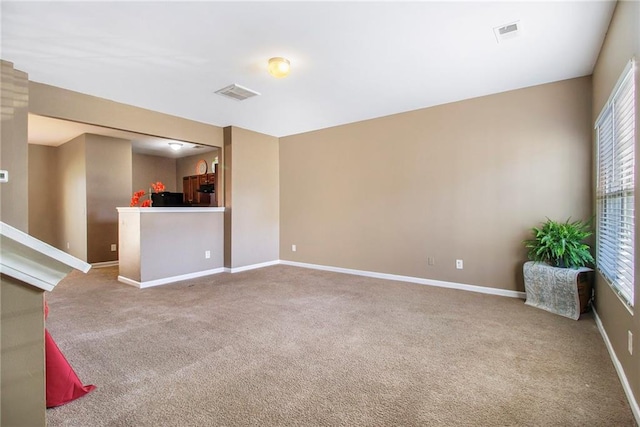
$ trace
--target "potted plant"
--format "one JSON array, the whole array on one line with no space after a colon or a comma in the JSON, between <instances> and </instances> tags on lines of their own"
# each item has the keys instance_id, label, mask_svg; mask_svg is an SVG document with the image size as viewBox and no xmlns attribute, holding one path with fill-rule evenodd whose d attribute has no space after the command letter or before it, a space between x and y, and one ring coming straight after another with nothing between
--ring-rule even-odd
<instances>
[{"instance_id":1,"label":"potted plant","mask_svg":"<svg viewBox=\"0 0 640 427\"><path fill-rule=\"evenodd\" d=\"M594 264L594 260L591 254L589 245L583 241L592 234L589 224L582 221L576 221L570 222L570 219L563 223L557 222L547 218L546 222L542 224L542 227L533 227L531 230L535 238L524 240L525 247L529 249L528 255L530 260L538 262L544 262L555 267L566 268L579 268Z\"/></svg>"},{"instance_id":2,"label":"potted plant","mask_svg":"<svg viewBox=\"0 0 640 427\"><path fill-rule=\"evenodd\" d=\"M578 319L580 314L588 310L591 297L593 270L587 267L594 264L594 259L590 251L590 246L583 241L591 235L590 223L578 220L572 222L570 218L563 222L557 222L548 218L541 226L531 228L533 238L528 239L523 242L528 251L529 262L525 263L523 270L527 299L526 304L569 317Z\"/></svg>"}]
</instances>

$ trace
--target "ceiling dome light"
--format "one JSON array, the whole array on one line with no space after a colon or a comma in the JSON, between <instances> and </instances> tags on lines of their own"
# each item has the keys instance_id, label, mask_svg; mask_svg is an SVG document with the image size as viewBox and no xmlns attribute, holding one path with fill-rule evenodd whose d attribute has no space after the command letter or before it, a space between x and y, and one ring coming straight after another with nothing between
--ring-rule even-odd
<instances>
[{"instance_id":1,"label":"ceiling dome light","mask_svg":"<svg viewBox=\"0 0 640 427\"><path fill-rule=\"evenodd\" d=\"M290 61L282 57L275 57L269 59L268 66L269 73L273 76L277 78L281 78L285 77L289 74L290 70Z\"/></svg>"},{"instance_id":2,"label":"ceiling dome light","mask_svg":"<svg viewBox=\"0 0 640 427\"><path fill-rule=\"evenodd\" d=\"M183 144L181 143L175 142L172 142L168 143L172 150L176 151L180 150Z\"/></svg>"}]
</instances>

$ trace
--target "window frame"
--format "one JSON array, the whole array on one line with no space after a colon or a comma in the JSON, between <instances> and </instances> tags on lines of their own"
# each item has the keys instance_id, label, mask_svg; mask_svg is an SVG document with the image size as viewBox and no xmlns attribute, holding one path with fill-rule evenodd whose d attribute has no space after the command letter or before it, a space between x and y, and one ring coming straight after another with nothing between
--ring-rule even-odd
<instances>
[{"instance_id":1,"label":"window frame","mask_svg":"<svg viewBox=\"0 0 640 427\"><path fill-rule=\"evenodd\" d=\"M637 128L637 105L636 68L635 59L631 59L620 76L610 96L595 122L596 158L596 267L614 291L630 310L634 307L635 289L635 222L636 152ZM622 111L617 111L620 107L618 100L630 102L624 96L630 96L631 112L622 105ZM631 130L632 134L629 138L624 131L620 139L618 133L622 130ZM617 119L622 116L623 126Z\"/></svg>"}]
</instances>

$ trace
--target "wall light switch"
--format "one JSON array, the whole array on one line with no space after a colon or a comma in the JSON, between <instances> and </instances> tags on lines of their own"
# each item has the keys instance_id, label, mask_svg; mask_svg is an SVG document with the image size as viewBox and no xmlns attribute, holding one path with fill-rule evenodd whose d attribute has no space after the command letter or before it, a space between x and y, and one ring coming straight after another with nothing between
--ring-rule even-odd
<instances>
[{"instance_id":1,"label":"wall light switch","mask_svg":"<svg viewBox=\"0 0 640 427\"><path fill-rule=\"evenodd\" d=\"M9 178L8 171L6 170L0 170L0 183L4 183L8 182Z\"/></svg>"}]
</instances>

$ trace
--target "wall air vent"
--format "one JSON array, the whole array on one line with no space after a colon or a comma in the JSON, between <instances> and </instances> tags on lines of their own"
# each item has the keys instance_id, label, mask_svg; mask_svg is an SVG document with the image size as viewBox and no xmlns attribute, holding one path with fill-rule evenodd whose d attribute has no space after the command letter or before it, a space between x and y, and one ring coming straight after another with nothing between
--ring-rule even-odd
<instances>
[{"instance_id":1,"label":"wall air vent","mask_svg":"<svg viewBox=\"0 0 640 427\"><path fill-rule=\"evenodd\" d=\"M217 94L231 98L240 101L244 100L251 97L261 95L257 92L237 84L233 84L216 91L214 92Z\"/></svg>"},{"instance_id":2,"label":"wall air vent","mask_svg":"<svg viewBox=\"0 0 640 427\"><path fill-rule=\"evenodd\" d=\"M493 29L497 42L499 43L518 37L521 33L521 23L518 21L516 21L511 23L497 27Z\"/></svg>"}]
</instances>

